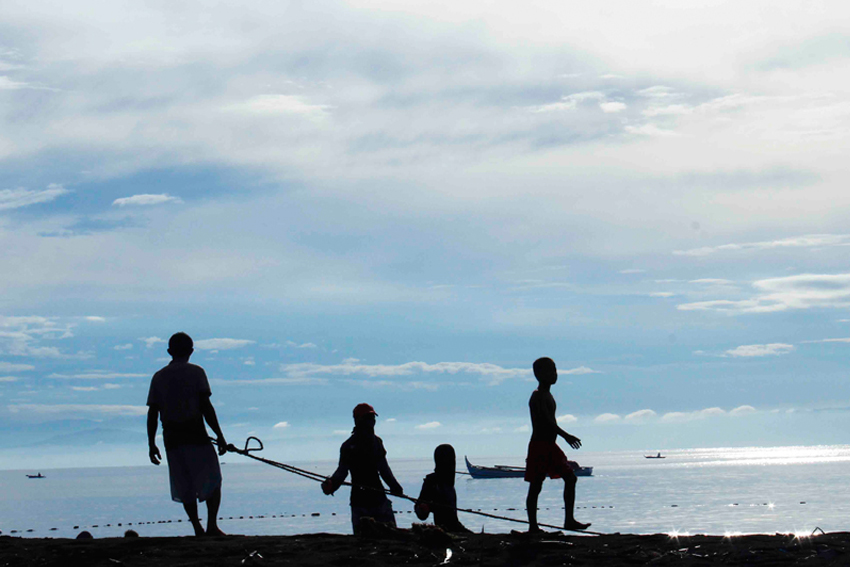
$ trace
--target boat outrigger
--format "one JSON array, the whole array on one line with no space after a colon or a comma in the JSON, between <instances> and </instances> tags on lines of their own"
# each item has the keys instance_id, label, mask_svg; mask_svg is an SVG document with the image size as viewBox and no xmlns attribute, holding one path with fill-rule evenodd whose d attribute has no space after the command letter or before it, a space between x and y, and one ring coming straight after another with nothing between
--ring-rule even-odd
<instances>
[{"instance_id":1,"label":"boat outrigger","mask_svg":"<svg viewBox=\"0 0 850 567\"><path fill-rule=\"evenodd\" d=\"M502 465L496 465L492 467L473 465L465 455L465 460L469 475L473 478L523 478L525 473L525 468L521 467ZM593 467L582 467L572 461L569 462L573 465L574 473L578 476L592 476Z\"/></svg>"}]
</instances>

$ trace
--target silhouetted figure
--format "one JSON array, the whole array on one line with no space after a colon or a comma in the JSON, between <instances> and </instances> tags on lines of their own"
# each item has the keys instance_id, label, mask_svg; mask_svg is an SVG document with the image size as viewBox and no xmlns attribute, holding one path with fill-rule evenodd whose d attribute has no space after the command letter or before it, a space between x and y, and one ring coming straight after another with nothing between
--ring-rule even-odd
<instances>
[{"instance_id":1,"label":"silhouetted figure","mask_svg":"<svg viewBox=\"0 0 850 567\"><path fill-rule=\"evenodd\" d=\"M553 359L543 357L535 361L533 365L534 374L539 384L538 389L533 392L529 401L532 429L526 462L525 480L530 483L526 503L529 521L529 533L540 532L537 520L537 508L538 498L544 481L547 476L554 479L564 478L565 529L576 530L586 529L590 524L581 523L574 519L575 487L577 479L564 453L557 444L557 436L561 435L574 450L581 447L580 439L569 434L558 426L556 418L556 403L550 391L551 386L557 382L557 371Z\"/></svg>"},{"instance_id":2,"label":"silhouetted figure","mask_svg":"<svg viewBox=\"0 0 850 567\"><path fill-rule=\"evenodd\" d=\"M430 513L434 513L434 523L447 532L460 533L472 533L460 523L457 514L457 498L455 488L455 479L456 457L454 449L450 444L441 444L434 451L435 471L426 476L417 502L414 508L415 513L420 520L426 520Z\"/></svg>"},{"instance_id":3,"label":"silhouetted figure","mask_svg":"<svg viewBox=\"0 0 850 567\"><path fill-rule=\"evenodd\" d=\"M193 352L193 340L183 332L171 336L167 352L173 357L171 363L154 374L151 383L147 403L149 407L147 422L150 461L158 466L162 458L155 441L158 414L162 419L164 441L169 471L171 496L174 501L182 503L197 536L208 535L225 535L217 526L217 515L220 504L222 480L218 458L204 426L204 419L216 435L220 456L225 453L227 444L219 425L215 411L210 401L211 391L205 372L201 367L188 362ZM208 511L207 529L205 533L199 518L197 501L206 502Z\"/></svg>"},{"instance_id":4,"label":"silhouetted figure","mask_svg":"<svg viewBox=\"0 0 850 567\"><path fill-rule=\"evenodd\" d=\"M321 486L326 495L333 494L342 484L350 471L352 485L350 499L353 531L355 535L360 535L360 518L372 517L375 521L395 527L396 523L391 503L384 492L384 488L381 479L386 482L392 494L403 494L403 489L393 475L386 458L386 451L380 438L374 432L376 413L370 404L362 403L354 407L353 414L355 424L351 437L342 444L340 451L340 458L338 467L331 477L325 480Z\"/></svg>"}]
</instances>

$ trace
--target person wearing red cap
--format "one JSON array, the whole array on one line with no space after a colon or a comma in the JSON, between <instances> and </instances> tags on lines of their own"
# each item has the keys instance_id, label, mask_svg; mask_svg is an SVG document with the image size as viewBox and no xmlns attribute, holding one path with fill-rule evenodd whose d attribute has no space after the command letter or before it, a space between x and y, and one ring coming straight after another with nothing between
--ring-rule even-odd
<instances>
[{"instance_id":1,"label":"person wearing red cap","mask_svg":"<svg viewBox=\"0 0 850 567\"><path fill-rule=\"evenodd\" d=\"M321 486L326 495L332 494L342 485L350 471L352 487L350 497L353 530L355 535L359 535L361 518L370 517L377 521L395 527L396 523L391 503L387 497L381 479L385 481L389 487L391 494L402 495L404 490L394 477L386 458L386 451L380 437L376 436L374 430L377 414L372 406L362 402L354 408L353 415L355 424L351 437L341 445L339 465L333 475L324 481Z\"/></svg>"}]
</instances>

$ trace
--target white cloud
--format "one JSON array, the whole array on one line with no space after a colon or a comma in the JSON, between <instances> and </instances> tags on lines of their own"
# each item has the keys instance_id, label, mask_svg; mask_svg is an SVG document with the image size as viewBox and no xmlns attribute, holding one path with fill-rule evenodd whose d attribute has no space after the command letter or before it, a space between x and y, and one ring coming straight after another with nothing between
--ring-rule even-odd
<instances>
[{"instance_id":1,"label":"white cloud","mask_svg":"<svg viewBox=\"0 0 850 567\"><path fill-rule=\"evenodd\" d=\"M109 390L118 389L122 388L122 386L117 384L110 383L106 383L102 385L103 389Z\"/></svg>"},{"instance_id":2,"label":"white cloud","mask_svg":"<svg viewBox=\"0 0 850 567\"><path fill-rule=\"evenodd\" d=\"M577 417L571 414L565 414L556 417L556 421L559 423L573 423L578 421Z\"/></svg>"},{"instance_id":3,"label":"white cloud","mask_svg":"<svg viewBox=\"0 0 850 567\"><path fill-rule=\"evenodd\" d=\"M82 386L72 386L71 389L75 391L88 392L95 391L99 391L99 387L89 386L86 387Z\"/></svg>"},{"instance_id":4,"label":"white cloud","mask_svg":"<svg viewBox=\"0 0 850 567\"><path fill-rule=\"evenodd\" d=\"M13 376L0 376L0 382L5 383L9 383L18 381L18 378Z\"/></svg>"},{"instance_id":5,"label":"white cloud","mask_svg":"<svg viewBox=\"0 0 850 567\"><path fill-rule=\"evenodd\" d=\"M282 421L277 423L272 427L275 429L284 429L290 427L290 423L286 421Z\"/></svg>"},{"instance_id":6,"label":"white cloud","mask_svg":"<svg viewBox=\"0 0 850 567\"><path fill-rule=\"evenodd\" d=\"M412 362L396 365L374 365L362 364L356 359L346 359L341 364L333 365L323 365L312 363L306 363L284 364L280 366L281 371L292 377L299 377L321 375L342 376L363 375L371 378L407 376L423 373L427 374L431 373L452 375L460 373L477 374L487 378L490 384L497 384L509 378L532 376L532 369L506 368L488 363L446 362L431 364L423 362ZM582 367L558 373L571 374L582 374L596 371Z\"/></svg>"},{"instance_id":7,"label":"white cloud","mask_svg":"<svg viewBox=\"0 0 850 567\"><path fill-rule=\"evenodd\" d=\"M21 89L29 87L27 83L15 81L7 76L0 76L0 90L14 90ZM5 66L1 69L5 70Z\"/></svg>"},{"instance_id":8,"label":"white cloud","mask_svg":"<svg viewBox=\"0 0 850 567\"><path fill-rule=\"evenodd\" d=\"M643 269L633 268L629 268L631 269L624 269L619 271L620 274L639 274L644 273L647 271Z\"/></svg>"},{"instance_id":9,"label":"white cloud","mask_svg":"<svg viewBox=\"0 0 850 567\"><path fill-rule=\"evenodd\" d=\"M597 416L594 420L597 423L609 423L618 422L622 419L619 415L611 413L604 413Z\"/></svg>"},{"instance_id":10,"label":"white cloud","mask_svg":"<svg viewBox=\"0 0 850 567\"><path fill-rule=\"evenodd\" d=\"M60 185L50 184L47 189L41 190L11 189L0 190L0 210L7 210L25 207L36 204L50 202L61 196L71 192Z\"/></svg>"},{"instance_id":11,"label":"white cloud","mask_svg":"<svg viewBox=\"0 0 850 567\"><path fill-rule=\"evenodd\" d=\"M658 137L662 138L667 137L674 137L679 135L675 131L662 129L653 124L646 124L639 126L626 125L624 129L627 133L651 137Z\"/></svg>"},{"instance_id":12,"label":"white cloud","mask_svg":"<svg viewBox=\"0 0 850 567\"><path fill-rule=\"evenodd\" d=\"M699 284L716 285L732 285L735 283L732 281L727 279L715 278L702 278L698 279L691 280L687 283Z\"/></svg>"},{"instance_id":13,"label":"white cloud","mask_svg":"<svg viewBox=\"0 0 850 567\"><path fill-rule=\"evenodd\" d=\"M526 424L518 427L513 430L514 432L519 433L527 433L531 431L531 427L530 426Z\"/></svg>"},{"instance_id":14,"label":"white cloud","mask_svg":"<svg viewBox=\"0 0 850 567\"><path fill-rule=\"evenodd\" d=\"M12 414L18 414L64 416L74 417L83 414L97 414L115 416L143 416L147 414L147 407L143 406L121 405L94 405L72 404L14 404L6 406Z\"/></svg>"},{"instance_id":15,"label":"white cloud","mask_svg":"<svg viewBox=\"0 0 850 567\"><path fill-rule=\"evenodd\" d=\"M350 430L341 429L339 430L333 430L332 434L336 436L347 436L351 433Z\"/></svg>"},{"instance_id":16,"label":"white cloud","mask_svg":"<svg viewBox=\"0 0 850 567\"><path fill-rule=\"evenodd\" d=\"M415 426L415 429L422 430L428 430L435 429L441 427L441 423L437 421L430 422L418 425Z\"/></svg>"},{"instance_id":17,"label":"white cloud","mask_svg":"<svg viewBox=\"0 0 850 567\"><path fill-rule=\"evenodd\" d=\"M255 341L251 340L227 338L214 338L195 341L194 344L195 349L202 350L229 350L241 348L255 343Z\"/></svg>"},{"instance_id":18,"label":"white cloud","mask_svg":"<svg viewBox=\"0 0 850 567\"><path fill-rule=\"evenodd\" d=\"M159 343L163 343L167 342L163 339L158 337L153 336L151 337L143 338L139 338L140 341L144 342L147 348L151 348Z\"/></svg>"},{"instance_id":19,"label":"white cloud","mask_svg":"<svg viewBox=\"0 0 850 567\"><path fill-rule=\"evenodd\" d=\"M115 345L112 349L119 351L130 350L134 347L132 343L127 343L125 344L119 345Z\"/></svg>"},{"instance_id":20,"label":"white cloud","mask_svg":"<svg viewBox=\"0 0 850 567\"><path fill-rule=\"evenodd\" d=\"M850 244L850 235L824 234L813 234L768 241L744 243L734 243L711 247L704 247L686 250L676 250L672 254L682 256L705 256L719 252L746 250L766 250L788 248L824 247L833 246L845 246Z\"/></svg>"},{"instance_id":21,"label":"white cloud","mask_svg":"<svg viewBox=\"0 0 850 567\"><path fill-rule=\"evenodd\" d=\"M314 343L308 342L299 344L293 341L287 341L285 345L292 348L305 349L312 349L319 348Z\"/></svg>"},{"instance_id":22,"label":"white cloud","mask_svg":"<svg viewBox=\"0 0 850 567\"><path fill-rule=\"evenodd\" d=\"M734 313L761 313L781 311L792 309L827 308L843 308L850 307L850 274L803 274L799 275L765 279L753 282L752 286L757 293L753 298L741 300L727 300L723 299L689 303L678 305L677 309L685 311L698 310Z\"/></svg>"},{"instance_id":23,"label":"white cloud","mask_svg":"<svg viewBox=\"0 0 850 567\"><path fill-rule=\"evenodd\" d=\"M757 410L753 406L747 405L744 405L737 407L732 410L730 410L729 415L732 416L736 416L749 414L754 412Z\"/></svg>"},{"instance_id":24,"label":"white cloud","mask_svg":"<svg viewBox=\"0 0 850 567\"><path fill-rule=\"evenodd\" d=\"M243 365L250 366L255 366L256 364L255 360L252 358L248 358L243 361Z\"/></svg>"},{"instance_id":25,"label":"white cloud","mask_svg":"<svg viewBox=\"0 0 850 567\"><path fill-rule=\"evenodd\" d=\"M558 112L576 109L579 103L590 100L604 100L605 96L603 93L594 91L576 93L571 95L563 96L559 102L530 107L529 110L534 113Z\"/></svg>"},{"instance_id":26,"label":"white cloud","mask_svg":"<svg viewBox=\"0 0 850 567\"><path fill-rule=\"evenodd\" d=\"M48 378L61 379L83 379L87 380L91 379L95 380L104 379L133 378L151 377L147 374L135 373L120 373L101 371L91 371L91 372L72 374L53 373L47 376Z\"/></svg>"},{"instance_id":27,"label":"white cloud","mask_svg":"<svg viewBox=\"0 0 850 567\"><path fill-rule=\"evenodd\" d=\"M314 117L323 116L334 107L328 105L312 104L306 102L302 96L274 94L267 94L254 97L240 104L233 105L227 108L230 110L245 111L252 113L263 114L291 114L304 115Z\"/></svg>"},{"instance_id":28,"label":"white cloud","mask_svg":"<svg viewBox=\"0 0 850 567\"><path fill-rule=\"evenodd\" d=\"M388 423L393 423L397 421L397 419L395 418L390 418L383 420Z\"/></svg>"},{"instance_id":29,"label":"white cloud","mask_svg":"<svg viewBox=\"0 0 850 567\"><path fill-rule=\"evenodd\" d=\"M84 318L87 319L85 320L92 322L106 322L106 318L99 316L88 316Z\"/></svg>"},{"instance_id":30,"label":"white cloud","mask_svg":"<svg viewBox=\"0 0 850 567\"><path fill-rule=\"evenodd\" d=\"M594 370L588 367L582 366L574 368L565 370L558 370L558 375L583 375L588 374L603 373L600 371Z\"/></svg>"},{"instance_id":31,"label":"white cloud","mask_svg":"<svg viewBox=\"0 0 850 567\"><path fill-rule=\"evenodd\" d=\"M814 343L850 343L850 338L828 338L830 339L811 340L803 341L803 343L811 344Z\"/></svg>"},{"instance_id":32,"label":"white cloud","mask_svg":"<svg viewBox=\"0 0 850 567\"><path fill-rule=\"evenodd\" d=\"M670 412L663 415L661 420L665 422L683 422L704 419L724 415L727 413L719 407L712 407L701 410L690 412Z\"/></svg>"},{"instance_id":33,"label":"white cloud","mask_svg":"<svg viewBox=\"0 0 850 567\"><path fill-rule=\"evenodd\" d=\"M295 377L279 378L247 379L236 379L232 380L218 379L212 379L211 383L218 385L283 385L288 386L311 385L325 385L329 383L328 379L308 376L293 376Z\"/></svg>"},{"instance_id":34,"label":"white cloud","mask_svg":"<svg viewBox=\"0 0 850 567\"><path fill-rule=\"evenodd\" d=\"M667 298L675 296L676 294L672 292L651 292L648 296L653 297Z\"/></svg>"},{"instance_id":35,"label":"white cloud","mask_svg":"<svg viewBox=\"0 0 850 567\"><path fill-rule=\"evenodd\" d=\"M657 416L656 412L650 409L642 409L629 414L624 417L624 421L641 421L653 418Z\"/></svg>"},{"instance_id":36,"label":"white cloud","mask_svg":"<svg viewBox=\"0 0 850 567\"><path fill-rule=\"evenodd\" d=\"M787 354L796 349L793 345L781 343L773 343L769 344L765 344L743 345L726 351L727 355L735 357L759 357L780 355Z\"/></svg>"},{"instance_id":37,"label":"white cloud","mask_svg":"<svg viewBox=\"0 0 850 567\"><path fill-rule=\"evenodd\" d=\"M611 101L613 102L603 102L599 104L600 109L606 113L617 113L623 111L628 107L625 103Z\"/></svg>"},{"instance_id":38,"label":"white cloud","mask_svg":"<svg viewBox=\"0 0 850 567\"><path fill-rule=\"evenodd\" d=\"M27 371L32 370L36 367L28 364L19 364L0 361L0 372L12 372Z\"/></svg>"},{"instance_id":39,"label":"white cloud","mask_svg":"<svg viewBox=\"0 0 850 567\"><path fill-rule=\"evenodd\" d=\"M179 204L183 202L181 199L167 194L140 194L116 199L111 203L115 206L123 207L128 206L151 206L171 202Z\"/></svg>"}]
</instances>

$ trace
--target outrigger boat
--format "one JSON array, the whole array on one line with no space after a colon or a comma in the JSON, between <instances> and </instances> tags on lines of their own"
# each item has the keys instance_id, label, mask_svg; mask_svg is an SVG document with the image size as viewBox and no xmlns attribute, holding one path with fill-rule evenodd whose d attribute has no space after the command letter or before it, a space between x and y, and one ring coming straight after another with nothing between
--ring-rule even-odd
<instances>
[{"instance_id":1,"label":"outrigger boat","mask_svg":"<svg viewBox=\"0 0 850 567\"><path fill-rule=\"evenodd\" d=\"M519 478L524 477L525 472L525 468L521 467L502 465L496 465L492 467L473 465L465 455L465 460L469 475L473 478ZM593 467L581 467L576 464L573 467L574 473L578 476L592 476Z\"/></svg>"},{"instance_id":2,"label":"outrigger boat","mask_svg":"<svg viewBox=\"0 0 850 567\"><path fill-rule=\"evenodd\" d=\"M34 479L47 478L39 472L37 475L33 475L27 474L27 478Z\"/></svg>"},{"instance_id":3,"label":"outrigger boat","mask_svg":"<svg viewBox=\"0 0 850 567\"><path fill-rule=\"evenodd\" d=\"M650 459L665 459L666 457L661 455L660 451L657 455L645 455L645 458Z\"/></svg>"}]
</instances>

